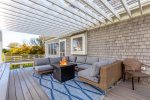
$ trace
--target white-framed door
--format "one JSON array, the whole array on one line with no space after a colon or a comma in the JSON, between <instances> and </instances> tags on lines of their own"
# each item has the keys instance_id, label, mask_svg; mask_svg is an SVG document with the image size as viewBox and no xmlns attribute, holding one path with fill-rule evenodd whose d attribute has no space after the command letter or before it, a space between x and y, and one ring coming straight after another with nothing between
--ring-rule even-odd
<instances>
[{"instance_id":1,"label":"white-framed door","mask_svg":"<svg viewBox=\"0 0 150 100\"><path fill-rule=\"evenodd\" d=\"M66 39L62 39L60 40L59 41L59 56L66 56Z\"/></svg>"}]
</instances>

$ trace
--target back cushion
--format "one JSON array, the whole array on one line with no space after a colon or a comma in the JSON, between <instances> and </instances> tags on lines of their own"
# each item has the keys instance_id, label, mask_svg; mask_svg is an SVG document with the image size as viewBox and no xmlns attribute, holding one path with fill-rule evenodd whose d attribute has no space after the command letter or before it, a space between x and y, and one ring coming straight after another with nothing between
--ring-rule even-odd
<instances>
[{"instance_id":1,"label":"back cushion","mask_svg":"<svg viewBox=\"0 0 150 100\"><path fill-rule=\"evenodd\" d=\"M69 56L69 61L72 62L76 62L76 56Z\"/></svg>"},{"instance_id":2,"label":"back cushion","mask_svg":"<svg viewBox=\"0 0 150 100\"><path fill-rule=\"evenodd\" d=\"M85 63L86 59L86 56L77 56L77 58L76 62L79 63Z\"/></svg>"},{"instance_id":3,"label":"back cushion","mask_svg":"<svg viewBox=\"0 0 150 100\"><path fill-rule=\"evenodd\" d=\"M87 65L88 64L92 64L99 61L98 57L87 57L86 60Z\"/></svg>"},{"instance_id":4,"label":"back cushion","mask_svg":"<svg viewBox=\"0 0 150 100\"><path fill-rule=\"evenodd\" d=\"M110 64L116 62L114 61L118 61L115 59L109 59L108 63Z\"/></svg>"},{"instance_id":5,"label":"back cushion","mask_svg":"<svg viewBox=\"0 0 150 100\"><path fill-rule=\"evenodd\" d=\"M49 58L34 58L34 60L35 66L46 65L50 64Z\"/></svg>"},{"instance_id":6,"label":"back cushion","mask_svg":"<svg viewBox=\"0 0 150 100\"><path fill-rule=\"evenodd\" d=\"M61 57L56 57L52 58L48 58L50 59L50 63L53 64L55 64L60 63Z\"/></svg>"}]
</instances>

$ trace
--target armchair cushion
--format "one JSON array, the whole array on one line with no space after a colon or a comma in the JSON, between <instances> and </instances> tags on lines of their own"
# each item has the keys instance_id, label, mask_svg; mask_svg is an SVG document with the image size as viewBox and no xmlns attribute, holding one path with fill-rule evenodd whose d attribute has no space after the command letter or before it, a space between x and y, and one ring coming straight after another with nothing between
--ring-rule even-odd
<instances>
[{"instance_id":1,"label":"armchair cushion","mask_svg":"<svg viewBox=\"0 0 150 100\"><path fill-rule=\"evenodd\" d=\"M34 58L34 60L35 66L46 65L50 64L49 58Z\"/></svg>"}]
</instances>

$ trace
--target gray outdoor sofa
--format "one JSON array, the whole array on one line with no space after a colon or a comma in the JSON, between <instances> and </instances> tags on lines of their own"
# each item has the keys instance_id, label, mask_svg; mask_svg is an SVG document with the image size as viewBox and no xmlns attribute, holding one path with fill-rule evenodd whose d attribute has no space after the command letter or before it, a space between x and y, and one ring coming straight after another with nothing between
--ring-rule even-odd
<instances>
[{"instance_id":1,"label":"gray outdoor sofa","mask_svg":"<svg viewBox=\"0 0 150 100\"><path fill-rule=\"evenodd\" d=\"M90 84L94 85L104 90L106 90L112 85L120 79L122 74L121 69L121 63L123 62L113 59L105 59L97 57L87 56L66 56L67 59L69 63L75 63L77 64L76 69L78 72L79 79L84 82L86 82ZM49 72L53 72L53 69L52 64L59 63L62 58L63 57L57 57L53 58L49 57L51 58L36 58L35 57L34 62L35 67L34 65L35 72L37 72L39 74L47 73Z\"/></svg>"},{"instance_id":2,"label":"gray outdoor sofa","mask_svg":"<svg viewBox=\"0 0 150 100\"><path fill-rule=\"evenodd\" d=\"M107 64L108 64L107 62L111 63L117 60L102 59L97 57L87 56L66 56L67 59L69 63L76 63L77 65L78 70L81 71L79 70L84 70L90 68L92 68L94 63L99 62L99 61L104 63ZM35 58L34 61L34 65L35 71L39 73L40 74L50 72L54 71L53 70L52 64L59 63L60 61L61 59L62 61L62 57L51 57L47 58Z\"/></svg>"}]
</instances>

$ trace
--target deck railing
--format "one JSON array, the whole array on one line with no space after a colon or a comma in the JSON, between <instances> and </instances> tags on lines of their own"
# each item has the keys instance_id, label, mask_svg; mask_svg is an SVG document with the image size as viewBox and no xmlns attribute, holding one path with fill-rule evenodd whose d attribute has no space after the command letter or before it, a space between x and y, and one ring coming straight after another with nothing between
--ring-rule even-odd
<instances>
[{"instance_id":1,"label":"deck railing","mask_svg":"<svg viewBox=\"0 0 150 100\"><path fill-rule=\"evenodd\" d=\"M30 54L18 55L11 55L5 54L4 57L4 62L13 62L26 61L33 61L34 58L39 58L44 57L44 55L40 55L38 54L34 55Z\"/></svg>"}]
</instances>

